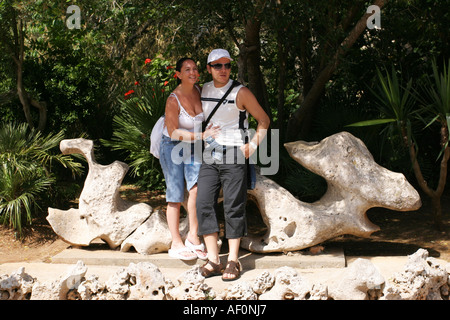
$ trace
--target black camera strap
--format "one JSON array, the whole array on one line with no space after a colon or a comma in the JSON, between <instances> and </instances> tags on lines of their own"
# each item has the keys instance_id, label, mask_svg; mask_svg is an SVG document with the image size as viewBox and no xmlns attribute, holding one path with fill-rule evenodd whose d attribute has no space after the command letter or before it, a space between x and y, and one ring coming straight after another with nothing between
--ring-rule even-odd
<instances>
[{"instance_id":1,"label":"black camera strap","mask_svg":"<svg viewBox=\"0 0 450 320\"><path fill-rule=\"evenodd\" d=\"M231 91L232 89L240 84L238 81L234 80L233 81L230 87L224 95L219 101L215 107L206 120L206 121L203 122L202 127L202 131L204 132L210 120L220 106Z\"/></svg>"}]
</instances>

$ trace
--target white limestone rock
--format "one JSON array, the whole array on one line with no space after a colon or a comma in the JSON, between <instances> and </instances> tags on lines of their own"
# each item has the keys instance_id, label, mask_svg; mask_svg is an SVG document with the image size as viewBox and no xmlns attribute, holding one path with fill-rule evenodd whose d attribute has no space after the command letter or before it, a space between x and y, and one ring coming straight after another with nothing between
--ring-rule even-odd
<instances>
[{"instance_id":1,"label":"white limestone rock","mask_svg":"<svg viewBox=\"0 0 450 320\"><path fill-rule=\"evenodd\" d=\"M127 271L130 275L130 281L135 284L130 287L130 292L128 300L163 300L165 297L165 279L163 275L157 266L149 262L142 262L135 264L131 263L127 269Z\"/></svg>"},{"instance_id":2,"label":"white limestone rock","mask_svg":"<svg viewBox=\"0 0 450 320\"><path fill-rule=\"evenodd\" d=\"M258 300L258 296L253 290L252 284L246 281L242 281L240 282L232 285L226 288L224 292L220 295L222 300Z\"/></svg>"},{"instance_id":3,"label":"white limestone rock","mask_svg":"<svg viewBox=\"0 0 450 320\"><path fill-rule=\"evenodd\" d=\"M36 282L33 286L32 291L31 300L69 300L78 299L77 290L78 287L83 280L85 275L87 271L87 268L82 261L78 261L75 265L70 267L65 275L55 279L55 280L43 282L44 283ZM74 290L75 294L73 297L70 293Z\"/></svg>"},{"instance_id":4,"label":"white limestone rock","mask_svg":"<svg viewBox=\"0 0 450 320\"><path fill-rule=\"evenodd\" d=\"M384 278L376 266L370 260L358 258L347 268L340 273L328 286L328 294L332 299L337 300L377 300L381 294L381 292L385 285L385 280Z\"/></svg>"},{"instance_id":5,"label":"white limestone rock","mask_svg":"<svg viewBox=\"0 0 450 320\"><path fill-rule=\"evenodd\" d=\"M80 300L107 300L107 294L106 287L105 283L99 281L99 277L96 275L89 276L83 281L79 285L77 290L80 296Z\"/></svg>"},{"instance_id":6,"label":"white limestone rock","mask_svg":"<svg viewBox=\"0 0 450 320\"><path fill-rule=\"evenodd\" d=\"M442 293L448 293L448 289L449 273L446 271L445 266L441 265L437 259L428 256L428 251L424 249L420 249L408 257L408 261L405 266L405 270L395 274L389 279L388 284L384 290L382 300L442 300Z\"/></svg>"},{"instance_id":7,"label":"white limestone rock","mask_svg":"<svg viewBox=\"0 0 450 320\"><path fill-rule=\"evenodd\" d=\"M58 280L51 280L53 281L48 281L42 282L38 281L33 285L32 290L32 294L30 300L59 300L60 298L60 285L59 287L60 281Z\"/></svg>"},{"instance_id":8,"label":"white limestone rock","mask_svg":"<svg viewBox=\"0 0 450 320\"><path fill-rule=\"evenodd\" d=\"M304 167L321 176L327 181L328 188L326 194L316 203L306 203L298 200L285 189L266 177L258 175L255 189L248 192L250 198L254 199L268 230L265 235L243 238L241 246L251 251L260 253L294 251L310 247L343 234L350 234L362 237L368 237L380 228L367 220L366 211L373 207L381 207L401 211L416 210L422 205L418 192L409 184L404 175L390 171L377 164L361 140L346 132L341 132L325 139L318 143L310 143L301 141L284 144L290 155Z\"/></svg>"},{"instance_id":9,"label":"white limestone rock","mask_svg":"<svg viewBox=\"0 0 450 320\"><path fill-rule=\"evenodd\" d=\"M151 215L152 208L144 203L136 203L124 200L120 197L119 190L122 181L129 167L124 163L116 161L109 165L101 165L95 162L93 151L93 141L80 138L61 141L60 148L63 154L79 153L84 155L87 160L89 167L83 190L79 198L79 209L62 210L49 208L47 219L55 232L68 243L79 246L88 246L92 240L99 238L108 243L111 248L116 248L138 227Z\"/></svg>"},{"instance_id":10,"label":"white limestone rock","mask_svg":"<svg viewBox=\"0 0 450 320\"><path fill-rule=\"evenodd\" d=\"M259 296L259 300L305 300L309 298L312 288L312 284L306 279L299 275L295 269L291 267L282 267L275 270L274 273L275 282L273 287L269 290Z\"/></svg>"},{"instance_id":11,"label":"white limestone rock","mask_svg":"<svg viewBox=\"0 0 450 320\"><path fill-rule=\"evenodd\" d=\"M252 288L255 293L260 295L264 293L272 288L275 282L275 278L273 276L270 272L266 270L262 273L255 279L253 283Z\"/></svg>"},{"instance_id":12,"label":"white limestone rock","mask_svg":"<svg viewBox=\"0 0 450 320\"><path fill-rule=\"evenodd\" d=\"M6 275L0 276L0 300L25 300L30 299L33 286L36 281L37 280L25 272L25 268L21 266L17 271L12 273L10 276Z\"/></svg>"},{"instance_id":13,"label":"white limestone rock","mask_svg":"<svg viewBox=\"0 0 450 320\"><path fill-rule=\"evenodd\" d=\"M217 296L214 290L204 282L205 278L201 275L200 266L196 265L190 269L184 272L176 279L176 283L171 285L167 287L167 293L166 298L172 300L202 300L213 299Z\"/></svg>"},{"instance_id":14,"label":"white limestone rock","mask_svg":"<svg viewBox=\"0 0 450 320\"><path fill-rule=\"evenodd\" d=\"M166 217L163 211L157 210L140 226L128 237L123 242L121 245L121 251L125 252L130 250L133 246L138 253L146 255L169 251L172 241L168 226ZM181 219L179 228L181 237L185 238L189 230L189 227L187 219Z\"/></svg>"},{"instance_id":15,"label":"white limestone rock","mask_svg":"<svg viewBox=\"0 0 450 320\"><path fill-rule=\"evenodd\" d=\"M262 253L295 251L310 247L344 234L350 234L362 237L368 237L379 228L368 220L366 213L371 207L380 207L402 211L415 210L422 206L419 195L402 174L390 171L378 165L361 140L346 132L342 132L324 139L319 143L295 142L284 145L292 157L306 168L326 179L328 186L326 194L316 203L305 203L297 199L285 189L266 177L258 174L255 190L248 190L248 198L255 201L268 230L264 236L250 236L242 239L241 246L249 251ZM161 212L152 213L152 208L144 203L131 203L120 198L118 191L122 180L128 168L126 164L117 161L107 166L98 165L93 158L93 141L82 139L62 140L60 147L63 153L82 153L88 161L89 171L80 199L79 209L70 209L66 211L50 208L47 218L55 232L66 241L76 246L87 246L97 237L108 243L111 248L121 247L121 251L127 251L133 246L137 252L144 254L167 252L171 244L170 234L165 215ZM180 222L180 233L185 236L188 229L187 219Z\"/></svg>"},{"instance_id":16,"label":"white limestone rock","mask_svg":"<svg viewBox=\"0 0 450 320\"><path fill-rule=\"evenodd\" d=\"M126 300L129 295L130 286L135 283L130 282L130 276L126 268L122 268L117 271L105 282L106 292L107 292L106 296L107 300Z\"/></svg>"}]
</instances>

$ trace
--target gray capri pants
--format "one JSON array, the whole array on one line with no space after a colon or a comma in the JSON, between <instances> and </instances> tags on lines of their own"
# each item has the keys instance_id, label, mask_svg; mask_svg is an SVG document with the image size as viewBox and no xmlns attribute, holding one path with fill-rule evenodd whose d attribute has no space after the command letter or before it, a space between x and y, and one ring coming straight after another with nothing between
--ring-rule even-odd
<instances>
[{"instance_id":1,"label":"gray capri pants","mask_svg":"<svg viewBox=\"0 0 450 320\"><path fill-rule=\"evenodd\" d=\"M199 226L198 235L205 235L215 233L220 231L217 219L217 202L221 187L223 188L223 200L225 223L225 235L227 239L233 239L240 238L247 235L247 224L245 211L247 195L247 166L244 164L210 164L202 163L199 174L197 188L197 215Z\"/></svg>"}]
</instances>

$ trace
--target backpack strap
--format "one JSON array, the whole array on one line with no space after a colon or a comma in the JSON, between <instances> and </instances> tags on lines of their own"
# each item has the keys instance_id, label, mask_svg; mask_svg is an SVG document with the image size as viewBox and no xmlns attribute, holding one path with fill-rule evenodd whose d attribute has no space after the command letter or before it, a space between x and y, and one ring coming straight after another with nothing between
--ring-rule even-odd
<instances>
[{"instance_id":1,"label":"backpack strap","mask_svg":"<svg viewBox=\"0 0 450 320\"><path fill-rule=\"evenodd\" d=\"M234 80L233 81L230 87L224 95L217 104L213 110L209 115L207 119L202 123L202 131L205 131L208 124L210 120L220 106L231 91L232 89L240 84L238 81Z\"/></svg>"}]
</instances>

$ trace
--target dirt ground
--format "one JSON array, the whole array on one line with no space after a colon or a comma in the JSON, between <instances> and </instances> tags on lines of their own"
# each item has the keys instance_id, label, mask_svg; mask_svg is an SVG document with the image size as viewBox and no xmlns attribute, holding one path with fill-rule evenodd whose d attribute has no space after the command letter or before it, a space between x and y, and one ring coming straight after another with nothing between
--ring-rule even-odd
<instances>
[{"instance_id":1,"label":"dirt ground","mask_svg":"<svg viewBox=\"0 0 450 320\"><path fill-rule=\"evenodd\" d=\"M347 235L332 239L321 245L325 246L338 244L343 247L346 256L404 256L412 254L420 248L428 249L430 255L450 262L450 194L445 194L442 199L444 231L439 231L433 226L430 203L426 197L422 197L423 206L417 211L409 212L399 212L378 208L370 209L367 214L370 220L375 224L379 226L381 230L372 234L371 238L363 238ZM0 263L17 262L35 262L40 261L49 262L50 258L70 246L59 238L54 232L43 216L35 219L31 226L24 227L24 239L18 240L14 231L0 225ZM121 190L122 197L134 201L147 202L154 208L165 208L164 196L158 192L140 192L129 186L124 186ZM249 229L256 229L262 227L252 224L251 220L258 220L252 212L249 216Z\"/></svg>"}]
</instances>

